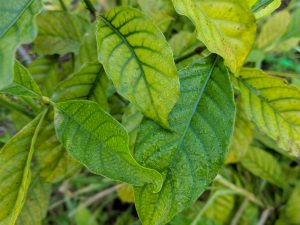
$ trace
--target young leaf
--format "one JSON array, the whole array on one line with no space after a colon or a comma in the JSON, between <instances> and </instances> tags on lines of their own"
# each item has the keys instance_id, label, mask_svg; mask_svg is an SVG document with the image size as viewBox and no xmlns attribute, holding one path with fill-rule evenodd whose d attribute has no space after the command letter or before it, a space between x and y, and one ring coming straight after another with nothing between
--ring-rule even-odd
<instances>
[{"instance_id":1,"label":"young leaf","mask_svg":"<svg viewBox=\"0 0 300 225\"><path fill-rule=\"evenodd\" d=\"M235 163L240 161L245 155L246 154L253 139L253 127L251 123L245 114L244 110L240 101L239 101L237 106L237 112L234 131L229 150L229 153L226 160L226 163Z\"/></svg>"},{"instance_id":2,"label":"young leaf","mask_svg":"<svg viewBox=\"0 0 300 225\"><path fill-rule=\"evenodd\" d=\"M22 64L17 61L15 61L14 70L14 78L13 83L1 90L0 91L0 92L18 96L25 96L35 98L39 98L43 97L41 91L28 70Z\"/></svg>"},{"instance_id":3,"label":"young leaf","mask_svg":"<svg viewBox=\"0 0 300 225\"><path fill-rule=\"evenodd\" d=\"M46 215L48 207L50 194L51 194L51 188L50 184L42 183L39 178L35 178L30 185L24 205L24 206L17 220L16 225L41 225L43 220Z\"/></svg>"},{"instance_id":4,"label":"young leaf","mask_svg":"<svg viewBox=\"0 0 300 225\"><path fill-rule=\"evenodd\" d=\"M300 224L300 216L299 212L300 208L300 183L299 180L291 195L288 201L287 206L285 212L289 222L296 225L296 224Z\"/></svg>"},{"instance_id":5,"label":"young leaf","mask_svg":"<svg viewBox=\"0 0 300 225\"><path fill-rule=\"evenodd\" d=\"M124 128L111 116L103 111L103 110L96 102L75 100L55 104L55 128L57 136L59 140L73 157L88 168L91 172L103 175L115 180L123 181L136 186L141 186L147 183L151 185L156 190L160 189L162 182L162 177L157 171L140 166L129 153L128 144L128 135Z\"/></svg>"},{"instance_id":6,"label":"young leaf","mask_svg":"<svg viewBox=\"0 0 300 225\"><path fill-rule=\"evenodd\" d=\"M9 141L6 144L0 151L0 200L0 224L15 224L16 221L23 207L31 180L31 175L30 166L34 151L35 142L44 116L44 115L40 115L25 127Z\"/></svg>"},{"instance_id":7,"label":"young leaf","mask_svg":"<svg viewBox=\"0 0 300 225\"><path fill-rule=\"evenodd\" d=\"M104 17L102 16L98 23L97 33L98 53L99 61L103 63L104 69L113 82L118 92L129 100L134 104L147 116L167 127L168 125L167 119L170 112L179 98L179 80L171 49L163 35L153 23L138 10L126 7L117 7L107 13Z\"/></svg>"},{"instance_id":8,"label":"young leaf","mask_svg":"<svg viewBox=\"0 0 300 225\"><path fill-rule=\"evenodd\" d=\"M38 16L37 21L38 28L39 30L38 35L34 43L34 50L39 54L49 55L54 54L65 54L71 52L78 53L81 43L84 34L89 27L88 21L79 16L63 11L46 11Z\"/></svg>"},{"instance_id":9,"label":"young leaf","mask_svg":"<svg viewBox=\"0 0 300 225\"><path fill-rule=\"evenodd\" d=\"M285 40L292 38L300 38L300 8L299 8L293 12L292 15L291 21L288 26L286 33L283 35L282 39Z\"/></svg>"},{"instance_id":10,"label":"young leaf","mask_svg":"<svg viewBox=\"0 0 300 225\"><path fill-rule=\"evenodd\" d=\"M278 161L270 154L261 149L255 147L251 147L247 152L247 153L241 162L244 167L252 173L257 176L267 181L280 187L284 187L285 185L284 174L282 173L282 169Z\"/></svg>"},{"instance_id":11,"label":"young leaf","mask_svg":"<svg viewBox=\"0 0 300 225\"><path fill-rule=\"evenodd\" d=\"M233 73L238 73L250 51L254 42L256 30L255 18L251 12L248 3L244 1L234 0L221 0L217 1L213 0L204 0L200 1L196 0L173 0L174 5L177 12L188 17L193 22L196 27L197 33L197 37L205 44L209 51L216 53L223 57L226 65L230 68Z\"/></svg>"},{"instance_id":12,"label":"young leaf","mask_svg":"<svg viewBox=\"0 0 300 225\"><path fill-rule=\"evenodd\" d=\"M13 79L13 68L15 60L15 52L18 46L23 43L27 43L33 40L36 35L36 30L33 24L34 17L41 11L42 5L41 0L12 0L8 1L1 1L0 4L1 13L0 16L0 89L12 83Z\"/></svg>"},{"instance_id":13,"label":"young leaf","mask_svg":"<svg viewBox=\"0 0 300 225\"><path fill-rule=\"evenodd\" d=\"M214 55L180 71L181 87L181 97L171 113L169 119L172 132L165 130L151 120L144 120L140 128L135 149L135 158L144 166L158 170L165 176L163 186L159 193L153 193L148 185L135 188L135 194L136 206L140 219L144 225L156 225L165 224L171 220L176 214L192 204L212 181L223 164L226 156L233 130L235 111L235 107L233 97L233 92L229 78L228 70L222 64L217 62L217 57Z\"/></svg>"},{"instance_id":14,"label":"young leaf","mask_svg":"<svg viewBox=\"0 0 300 225\"><path fill-rule=\"evenodd\" d=\"M243 102L243 107L249 119L254 122L259 129L277 142L278 146L297 157L300 157L300 128L299 130L300 122L300 91L295 87L287 84L285 80L267 75L262 71L257 69L245 68L240 72L240 77L236 79L236 85L238 86Z\"/></svg>"},{"instance_id":15,"label":"young leaf","mask_svg":"<svg viewBox=\"0 0 300 225\"><path fill-rule=\"evenodd\" d=\"M36 166L38 169L38 174L44 182L51 183L55 183L67 178L79 171L83 167L78 162L71 158L65 149L62 144L60 144L56 137L55 132L54 125L51 123L45 121L36 142L36 150L35 152Z\"/></svg>"},{"instance_id":16,"label":"young leaf","mask_svg":"<svg viewBox=\"0 0 300 225\"><path fill-rule=\"evenodd\" d=\"M279 8L281 4L281 0L259 0L252 8L252 10L254 13L256 19L260 19L271 14L273 12L278 8Z\"/></svg>"},{"instance_id":17,"label":"young leaf","mask_svg":"<svg viewBox=\"0 0 300 225\"><path fill-rule=\"evenodd\" d=\"M56 89L52 97L54 101L59 102L70 100L80 99L85 100L92 100L96 102L101 105L101 107L108 111L109 107L107 98L109 90L110 85L108 80L105 74L102 66L98 63L90 63L82 66L80 70L72 75L67 79L60 83Z\"/></svg>"}]
</instances>

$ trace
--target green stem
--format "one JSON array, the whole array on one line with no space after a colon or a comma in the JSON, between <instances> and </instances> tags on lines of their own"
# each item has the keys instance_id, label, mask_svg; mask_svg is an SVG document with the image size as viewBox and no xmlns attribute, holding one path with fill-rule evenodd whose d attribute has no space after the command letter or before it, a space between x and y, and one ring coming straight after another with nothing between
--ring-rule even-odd
<instances>
[{"instance_id":1,"label":"green stem","mask_svg":"<svg viewBox=\"0 0 300 225\"><path fill-rule=\"evenodd\" d=\"M17 104L12 102L8 97L4 96L0 96L0 105L2 105L12 110L15 110L29 117L30 118L34 118L34 115L29 112L26 110L21 106Z\"/></svg>"},{"instance_id":2,"label":"green stem","mask_svg":"<svg viewBox=\"0 0 300 225\"><path fill-rule=\"evenodd\" d=\"M67 8L64 2L62 1L64 0L59 0L61 7L63 10L63 11L67 11Z\"/></svg>"},{"instance_id":3,"label":"green stem","mask_svg":"<svg viewBox=\"0 0 300 225\"><path fill-rule=\"evenodd\" d=\"M89 10L93 17L96 17L96 10L92 3L91 4L90 0L83 0L88 10Z\"/></svg>"},{"instance_id":4,"label":"green stem","mask_svg":"<svg viewBox=\"0 0 300 225\"><path fill-rule=\"evenodd\" d=\"M244 189L237 186L233 184L224 178L220 175L218 175L215 180L217 182L218 182L224 186L236 192L236 193L241 195L248 199L250 201L258 205L259 206L264 207L264 205L261 200L256 198L253 194Z\"/></svg>"},{"instance_id":5,"label":"green stem","mask_svg":"<svg viewBox=\"0 0 300 225\"><path fill-rule=\"evenodd\" d=\"M193 51L187 54L177 58L176 60L175 58L175 63L177 64L187 59L196 55L199 55L207 48L203 47L199 47L197 48Z\"/></svg>"}]
</instances>

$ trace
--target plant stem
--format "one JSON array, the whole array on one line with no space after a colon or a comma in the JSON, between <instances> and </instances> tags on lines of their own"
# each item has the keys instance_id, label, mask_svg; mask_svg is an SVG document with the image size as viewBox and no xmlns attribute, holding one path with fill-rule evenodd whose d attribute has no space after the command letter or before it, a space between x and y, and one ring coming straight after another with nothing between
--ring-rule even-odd
<instances>
[{"instance_id":1,"label":"plant stem","mask_svg":"<svg viewBox=\"0 0 300 225\"><path fill-rule=\"evenodd\" d=\"M15 110L29 117L30 118L34 118L35 116L26 110L21 106L17 104L12 102L8 97L1 95L0 98L0 105L2 105L10 109Z\"/></svg>"},{"instance_id":2,"label":"plant stem","mask_svg":"<svg viewBox=\"0 0 300 225\"><path fill-rule=\"evenodd\" d=\"M262 214L258 223L256 224L259 225L263 225L265 224L273 209L272 208L268 208L264 210Z\"/></svg>"},{"instance_id":3,"label":"plant stem","mask_svg":"<svg viewBox=\"0 0 300 225\"><path fill-rule=\"evenodd\" d=\"M67 8L64 2L62 1L64 0L59 0L61 7L63 11L67 11Z\"/></svg>"},{"instance_id":4,"label":"plant stem","mask_svg":"<svg viewBox=\"0 0 300 225\"><path fill-rule=\"evenodd\" d=\"M183 56L179 57L176 60L175 58L175 63L177 64L195 55L199 55L207 48L203 47L199 47L197 48L193 51Z\"/></svg>"},{"instance_id":5,"label":"plant stem","mask_svg":"<svg viewBox=\"0 0 300 225\"><path fill-rule=\"evenodd\" d=\"M94 19L96 16L96 10L92 3L91 4L90 0L83 0L86 6L86 7L90 12Z\"/></svg>"},{"instance_id":6,"label":"plant stem","mask_svg":"<svg viewBox=\"0 0 300 225\"><path fill-rule=\"evenodd\" d=\"M237 193L242 195L248 199L250 201L258 205L259 206L264 207L264 205L261 200L257 199L254 195L246 190L235 185L231 183L224 178L220 175L218 175L215 179L215 181L219 182L219 183L228 188L235 191Z\"/></svg>"},{"instance_id":7,"label":"plant stem","mask_svg":"<svg viewBox=\"0 0 300 225\"><path fill-rule=\"evenodd\" d=\"M234 216L234 217L231 222L230 225L236 225L238 224L240 220L242 215L249 203L249 200L247 199L245 199L235 215Z\"/></svg>"}]
</instances>

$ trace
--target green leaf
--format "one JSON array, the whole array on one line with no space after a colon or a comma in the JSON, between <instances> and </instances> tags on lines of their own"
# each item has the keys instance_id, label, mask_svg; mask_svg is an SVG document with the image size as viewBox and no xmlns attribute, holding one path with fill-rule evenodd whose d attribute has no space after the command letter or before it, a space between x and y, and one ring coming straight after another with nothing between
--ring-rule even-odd
<instances>
[{"instance_id":1,"label":"green leaf","mask_svg":"<svg viewBox=\"0 0 300 225\"><path fill-rule=\"evenodd\" d=\"M247 152L250 145L253 139L254 134L253 133L253 127L252 125L245 114L244 110L243 110L241 102L239 101L237 106L237 113L236 117L234 133L232 138L228 156L227 155L226 163L234 163L238 162L244 157Z\"/></svg>"},{"instance_id":2,"label":"green leaf","mask_svg":"<svg viewBox=\"0 0 300 225\"><path fill-rule=\"evenodd\" d=\"M125 184L125 185L121 187L117 190L117 194L120 200L124 203L134 203L134 196L133 187L131 185Z\"/></svg>"},{"instance_id":3,"label":"green leaf","mask_svg":"<svg viewBox=\"0 0 300 225\"><path fill-rule=\"evenodd\" d=\"M295 37L300 38L300 8L299 8L293 12L290 24L289 24L286 32L282 38L285 40Z\"/></svg>"},{"instance_id":4,"label":"green leaf","mask_svg":"<svg viewBox=\"0 0 300 225\"><path fill-rule=\"evenodd\" d=\"M300 216L299 212L300 208L300 182L298 182L291 195L288 201L285 211L288 221L295 225L300 223Z\"/></svg>"},{"instance_id":5,"label":"green leaf","mask_svg":"<svg viewBox=\"0 0 300 225\"><path fill-rule=\"evenodd\" d=\"M1 1L0 4L1 13L0 16L0 89L12 83L13 79L13 71L15 59L15 52L18 47L19 46L24 43L28 43L32 41L36 35L36 30L34 24L33 25L34 17L41 11L42 5L41 0L12 0L8 1Z\"/></svg>"},{"instance_id":6,"label":"green leaf","mask_svg":"<svg viewBox=\"0 0 300 225\"><path fill-rule=\"evenodd\" d=\"M39 30L36 40L34 42L34 51L39 54L49 55L54 54L65 54L70 52L77 53L80 48L82 39L86 31L89 27L88 21L79 16L63 11L46 11L38 16L37 19L38 30Z\"/></svg>"},{"instance_id":7,"label":"green leaf","mask_svg":"<svg viewBox=\"0 0 300 225\"><path fill-rule=\"evenodd\" d=\"M103 111L103 109L96 103L89 101L73 101L55 103L55 128L58 139L68 151L70 155L88 168L91 172L103 175L115 180L126 182L133 185L140 186L149 183L156 190L160 189L162 181L162 177L157 171L140 166L129 153L128 144L128 135L124 128L111 116Z\"/></svg>"},{"instance_id":8,"label":"green leaf","mask_svg":"<svg viewBox=\"0 0 300 225\"><path fill-rule=\"evenodd\" d=\"M35 98L39 98L43 97L41 91L28 70L22 64L17 61L15 61L14 70L14 78L13 83L1 90L0 91L0 92L5 93L6 93L17 96L25 96Z\"/></svg>"},{"instance_id":9,"label":"green leaf","mask_svg":"<svg viewBox=\"0 0 300 225\"><path fill-rule=\"evenodd\" d=\"M98 63L90 63L82 66L80 70L72 75L67 79L60 83L56 89L52 97L54 101L59 102L63 101L79 99L86 100L92 100L100 104L102 108L108 111L109 107L107 97L109 94L110 84L105 74L102 66Z\"/></svg>"},{"instance_id":10,"label":"green leaf","mask_svg":"<svg viewBox=\"0 0 300 225\"><path fill-rule=\"evenodd\" d=\"M60 144L56 137L53 123L50 123L45 121L42 128L38 138L37 137L35 156L36 162L36 166L38 170L38 174L42 179L42 181L49 183L55 183L67 178L79 171L83 167L69 155L65 149L62 144Z\"/></svg>"},{"instance_id":11,"label":"green leaf","mask_svg":"<svg viewBox=\"0 0 300 225\"><path fill-rule=\"evenodd\" d=\"M173 35L169 42L171 46L175 57L179 57L180 56L185 55L192 52L198 47L199 47L200 43L197 39L195 33L193 33L186 31L182 31L178 33L174 35Z\"/></svg>"},{"instance_id":12,"label":"green leaf","mask_svg":"<svg viewBox=\"0 0 300 225\"><path fill-rule=\"evenodd\" d=\"M22 212L20 214L16 223L16 225L41 225L43 220L46 215L48 207L50 194L51 194L51 188L50 184L42 183L39 178L35 178L32 182L29 188Z\"/></svg>"},{"instance_id":13,"label":"green leaf","mask_svg":"<svg viewBox=\"0 0 300 225\"><path fill-rule=\"evenodd\" d=\"M98 225L97 221L96 220L95 215L92 214L88 208L83 208L79 210L76 213L75 217L76 225Z\"/></svg>"},{"instance_id":14,"label":"green leaf","mask_svg":"<svg viewBox=\"0 0 300 225\"><path fill-rule=\"evenodd\" d=\"M261 31L258 37L258 47L259 49L270 48L271 45L275 42L286 32L288 24L290 23L290 16L289 12L285 10L278 13L277 13L269 18L266 23L262 26Z\"/></svg>"},{"instance_id":15,"label":"green leaf","mask_svg":"<svg viewBox=\"0 0 300 225\"><path fill-rule=\"evenodd\" d=\"M35 60L31 63L28 65L28 69L39 86L42 91L43 95L50 97L52 94L60 78L59 76L58 61L56 56L48 56L46 57L42 57Z\"/></svg>"},{"instance_id":16,"label":"green leaf","mask_svg":"<svg viewBox=\"0 0 300 225\"><path fill-rule=\"evenodd\" d=\"M44 115L39 115L39 116L26 126L17 134L11 139L6 144L0 151L0 200L0 223L5 224L14 225L23 207L31 180L31 173L30 166L33 155L36 140Z\"/></svg>"},{"instance_id":17,"label":"green leaf","mask_svg":"<svg viewBox=\"0 0 300 225\"><path fill-rule=\"evenodd\" d=\"M287 84L286 80L267 75L262 71L257 69L245 68L240 72L240 77L236 79L236 85L239 89L243 102L243 107L249 119L254 122L259 129L274 140L280 148L281 148L297 157L300 157L300 128L299 130L300 122L300 91L295 87Z\"/></svg>"},{"instance_id":18,"label":"green leaf","mask_svg":"<svg viewBox=\"0 0 300 225\"><path fill-rule=\"evenodd\" d=\"M170 112L179 98L179 80L171 49L163 35L153 23L138 10L126 7L118 7L108 12L104 17L102 16L98 23L97 36L99 61L103 63L104 69L113 82L118 92L134 104L147 116L167 127L168 125L167 119Z\"/></svg>"},{"instance_id":19,"label":"green leaf","mask_svg":"<svg viewBox=\"0 0 300 225\"><path fill-rule=\"evenodd\" d=\"M284 187L285 186L285 182L284 175L282 171L282 169L278 161L270 154L261 149L255 147L251 147L247 152L247 153L241 162L244 167L252 173L257 176L271 183L280 187Z\"/></svg>"},{"instance_id":20,"label":"green leaf","mask_svg":"<svg viewBox=\"0 0 300 225\"><path fill-rule=\"evenodd\" d=\"M160 172L165 176L163 186L159 193L153 193L148 185L135 188L135 194L136 206L140 219L144 225L158 225L167 223L178 213L192 204L212 181L223 164L226 156L233 130L235 111L235 107L233 97L233 92L229 78L228 72L222 63L217 63L217 57L214 55L180 71L181 87L181 96L179 101L170 115L169 120L173 133L162 128L151 120L144 120L141 126L138 136L135 151L135 158L143 165L147 167L152 168Z\"/></svg>"},{"instance_id":21,"label":"green leaf","mask_svg":"<svg viewBox=\"0 0 300 225\"><path fill-rule=\"evenodd\" d=\"M273 12L278 8L279 8L281 4L281 0L259 0L252 8L252 10L254 13L256 19L260 19L271 14Z\"/></svg>"},{"instance_id":22,"label":"green leaf","mask_svg":"<svg viewBox=\"0 0 300 225\"><path fill-rule=\"evenodd\" d=\"M193 22L196 27L198 39L202 41L211 52L218 54L224 58L226 65L230 68L233 73L238 73L240 69L243 65L251 49L255 39L256 29L255 19L247 2L246 1L232 0L221 0L217 1L213 0L173 0L174 5L177 12L188 17Z\"/></svg>"}]
</instances>

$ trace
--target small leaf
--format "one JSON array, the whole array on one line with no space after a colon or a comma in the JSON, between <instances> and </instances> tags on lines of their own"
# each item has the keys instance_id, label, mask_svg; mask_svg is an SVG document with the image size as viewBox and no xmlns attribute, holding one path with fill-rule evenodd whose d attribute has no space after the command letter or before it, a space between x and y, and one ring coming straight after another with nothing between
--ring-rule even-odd
<instances>
[{"instance_id":1,"label":"small leaf","mask_svg":"<svg viewBox=\"0 0 300 225\"><path fill-rule=\"evenodd\" d=\"M170 112L179 98L179 80L171 49L163 35L153 23L140 12L138 10L126 7L118 7L110 11L104 17L102 16L98 23L97 33L98 51L98 57L108 75L112 80L118 92L134 104L147 116L167 127L168 125L167 119Z\"/></svg>"},{"instance_id":2,"label":"small leaf","mask_svg":"<svg viewBox=\"0 0 300 225\"><path fill-rule=\"evenodd\" d=\"M51 191L51 187L49 184L43 183L41 182L39 178L35 178L32 182L29 188L22 212L20 214L16 223L16 225L41 225L42 221L45 217L47 213L48 206L50 198Z\"/></svg>"},{"instance_id":3,"label":"small leaf","mask_svg":"<svg viewBox=\"0 0 300 225\"><path fill-rule=\"evenodd\" d=\"M8 1L1 1L0 4L1 13L0 16L0 89L12 83L13 79L13 71L15 59L15 52L18 47L19 46L24 43L28 43L32 41L36 35L36 30L34 24L33 25L34 17L42 10L42 4L41 0L12 0Z\"/></svg>"},{"instance_id":4,"label":"small leaf","mask_svg":"<svg viewBox=\"0 0 300 225\"><path fill-rule=\"evenodd\" d=\"M0 92L5 93L6 93L17 96L25 96L35 98L39 98L43 97L41 91L28 70L22 64L17 61L15 61L14 70L14 79L12 84L8 86L1 90L0 91Z\"/></svg>"},{"instance_id":5,"label":"small leaf","mask_svg":"<svg viewBox=\"0 0 300 225\"><path fill-rule=\"evenodd\" d=\"M288 220L290 222L293 224L300 224L300 216L299 212L300 208L300 183L299 180L291 195L288 201L285 212Z\"/></svg>"},{"instance_id":6,"label":"small leaf","mask_svg":"<svg viewBox=\"0 0 300 225\"><path fill-rule=\"evenodd\" d=\"M273 12L278 8L279 8L281 4L281 0L259 0L252 8L252 10L254 13L256 19L260 19L271 14Z\"/></svg>"},{"instance_id":7,"label":"small leaf","mask_svg":"<svg viewBox=\"0 0 300 225\"><path fill-rule=\"evenodd\" d=\"M129 153L128 144L128 135L124 128L111 116L103 111L103 109L96 103L88 101L74 101L55 103L55 128L58 139L68 151L70 155L88 168L91 172L105 176L115 180L126 182L133 185L140 186L149 183L155 190L159 190L161 186L162 178L157 171L140 166Z\"/></svg>"},{"instance_id":8,"label":"small leaf","mask_svg":"<svg viewBox=\"0 0 300 225\"><path fill-rule=\"evenodd\" d=\"M179 57L180 56L185 55L194 51L200 44L200 43L197 39L195 33L193 33L186 31L182 31L178 33L174 35L173 35L169 42L171 46L175 57Z\"/></svg>"},{"instance_id":9,"label":"small leaf","mask_svg":"<svg viewBox=\"0 0 300 225\"><path fill-rule=\"evenodd\" d=\"M16 221L23 207L31 180L31 173L30 166L34 151L35 142L39 131L43 116L40 115L26 126L10 140L6 144L0 151L0 200L0 224L15 224Z\"/></svg>"},{"instance_id":10,"label":"small leaf","mask_svg":"<svg viewBox=\"0 0 300 225\"><path fill-rule=\"evenodd\" d=\"M119 198L120 198L123 203L134 203L134 196L133 187L131 185L125 184L125 185L121 187L117 190L117 194Z\"/></svg>"},{"instance_id":11,"label":"small leaf","mask_svg":"<svg viewBox=\"0 0 300 225\"><path fill-rule=\"evenodd\" d=\"M76 213L75 217L76 225L98 225L98 224L95 217L90 211L90 210L86 208L79 209Z\"/></svg>"},{"instance_id":12,"label":"small leaf","mask_svg":"<svg viewBox=\"0 0 300 225\"><path fill-rule=\"evenodd\" d=\"M176 11L180 14L187 16L195 25L198 39L202 41L208 49L210 51L223 57L226 65L230 68L233 73L238 73L240 69L243 65L251 49L255 39L256 29L255 19L247 2L234 0L221 0L217 1L213 0L204 0L200 1L196 0L173 0Z\"/></svg>"},{"instance_id":13,"label":"small leaf","mask_svg":"<svg viewBox=\"0 0 300 225\"><path fill-rule=\"evenodd\" d=\"M247 153L241 162L244 167L252 173L257 176L267 181L280 187L284 187L285 185L284 174L282 173L282 169L278 161L270 154L261 149L255 147L251 147L247 152Z\"/></svg>"},{"instance_id":14,"label":"small leaf","mask_svg":"<svg viewBox=\"0 0 300 225\"><path fill-rule=\"evenodd\" d=\"M235 107L233 97L233 92L229 78L228 72L222 63L218 63L215 55L214 55L180 71L181 87L181 96L179 101L170 115L169 120L173 132L167 131L151 120L144 120L141 126L138 136L135 151L135 158L143 165L161 172L165 177L163 186L159 193L153 193L148 185L135 188L135 194L136 206L140 219L144 225L156 225L165 224L171 220L175 215L192 204L212 181L223 164L226 156L233 130L235 111Z\"/></svg>"},{"instance_id":15,"label":"small leaf","mask_svg":"<svg viewBox=\"0 0 300 225\"><path fill-rule=\"evenodd\" d=\"M295 87L287 84L285 80L268 75L259 69L244 68L239 75L241 76L236 79L236 86L239 88L243 103L243 107L249 119L254 122L259 129L274 140L280 148L281 148L297 157L300 157L300 128L299 130L300 122L300 91Z\"/></svg>"},{"instance_id":16,"label":"small leaf","mask_svg":"<svg viewBox=\"0 0 300 225\"><path fill-rule=\"evenodd\" d=\"M77 15L69 13L65 11L46 11L38 16L37 20L38 30L39 30L38 35L34 43L34 51L39 54L49 55L54 54L65 54L70 52L77 53L79 51L82 39L89 25L88 21Z\"/></svg>"},{"instance_id":17,"label":"small leaf","mask_svg":"<svg viewBox=\"0 0 300 225\"><path fill-rule=\"evenodd\" d=\"M52 99L57 102L61 102L63 101L79 99L86 100L92 100L96 102L101 105L101 107L108 111L109 107L107 96L109 95L110 84L105 74L102 66L98 63L91 63L83 65L81 69L59 84L54 93Z\"/></svg>"},{"instance_id":18,"label":"small leaf","mask_svg":"<svg viewBox=\"0 0 300 225\"><path fill-rule=\"evenodd\" d=\"M287 28L287 30L283 37L283 40L286 40L290 38L297 37L295 38L300 38L300 8L297 8L292 14L291 22L290 23Z\"/></svg>"}]
</instances>

